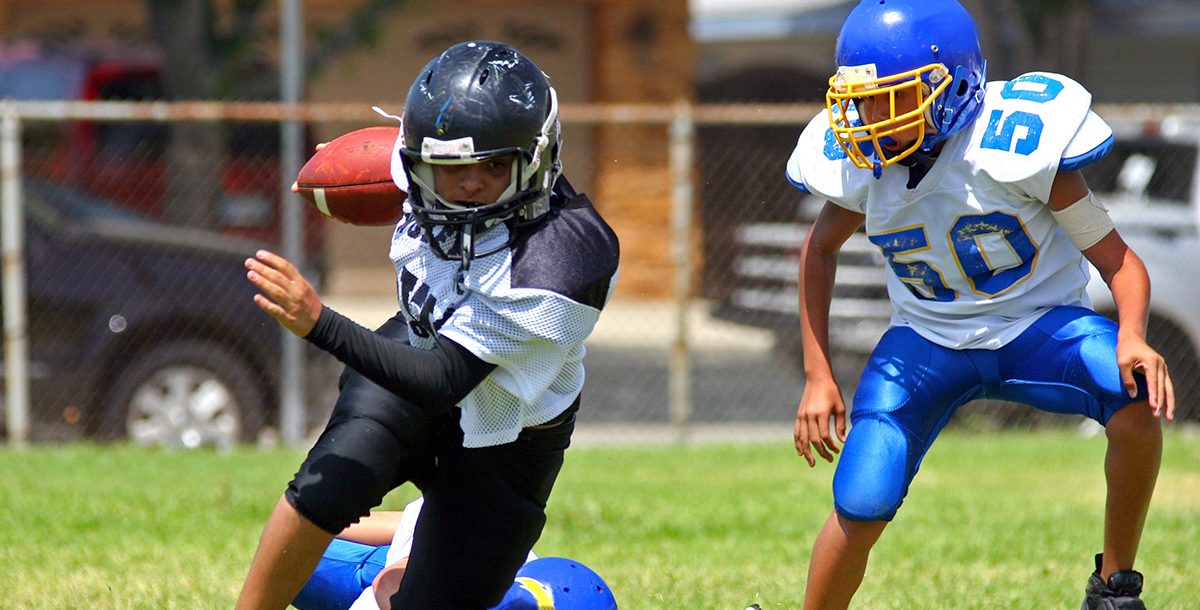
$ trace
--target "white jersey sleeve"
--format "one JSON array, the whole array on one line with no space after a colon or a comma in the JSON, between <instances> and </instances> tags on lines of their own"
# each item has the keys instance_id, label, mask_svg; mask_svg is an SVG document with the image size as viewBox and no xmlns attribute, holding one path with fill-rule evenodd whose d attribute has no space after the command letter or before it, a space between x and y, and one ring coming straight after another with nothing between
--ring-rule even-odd
<instances>
[{"instance_id":1,"label":"white jersey sleeve","mask_svg":"<svg viewBox=\"0 0 1200 610\"><path fill-rule=\"evenodd\" d=\"M385 565L391 565L410 554L412 546L413 536L417 520L423 505L423 497L419 497L405 506L402 512L401 519L395 532L385 560Z\"/></svg>"},{"instance_id":2,"label":"white jersey sleeve","mask_svg":"<svg viewBox=\"0 0 1200 610\"><path fill-rule=\"evenodd\" d=\"M385 565L389 566L396 563L410 554L417 519L423 506L423 497L419 497L405 506L385 559ZM373 586L367 586L351 606L349 610L380 610L375 598Z\"/></svg>"},{"instance_id":3,"label":"white jersey sleeve","mask_svg":"<svg viewBox=\"0 0 1200 610\"><path fill-rule=\"evenodd\" d=\"M1031 72L1010 80L989 83L981 116L974 122L969 139L976 144L966 151L966 161L999 183L1010 185L1019 192L1044 203L1048 200L1053 181L1065 159L1084 157L1096 151L1111 134L1111 130L1098 142L1094 141L1108 128L1090 109L1091 94L1077 82L1065 76L1042 72Z\"/></svg>"},{"instance_id":4,"label":"white jersey sleeve","mask_svg":"<svg viewBox=\"0 0 1200 610\"><path fill-rule=\"evenodd\" d=\"M822 110L813 118L802 132L797 144L786 165L786 177L793 186L855 212L863 213L870 180L874 180L870 171L859 170L834 138L826 110Z\"/></svg>"}]
</instances>

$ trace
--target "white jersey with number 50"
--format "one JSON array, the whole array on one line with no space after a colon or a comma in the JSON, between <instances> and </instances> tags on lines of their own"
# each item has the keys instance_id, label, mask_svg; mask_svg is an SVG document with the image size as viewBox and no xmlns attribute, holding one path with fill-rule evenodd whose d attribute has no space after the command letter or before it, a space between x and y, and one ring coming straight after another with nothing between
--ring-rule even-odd
<instances>
[{"instance_id":1,"label":"white jersey with number 50","mask_svg":"<svg viewBox=\"0 0 1200 610\"><path fill-rule=\"evenodd\" d=\"M1112 143L1112 129L1090 110L1091 95L1077 82L1060 75L1035 71L1006 82L989 82L985 100L975 122L946 141L937 159L915 189L908 189L909 168L898 164L884 168L880 178L854 166L834 140L824 111L805 128L786 168L792 184L841 206L866 215L865 228L870 241L880 248L888 263L888 292L893 305L893 325L908 326L935 343L955 349L999 348L1021 333L1051 306L1089 305L1085 290L1090 275L1085 259L1061 229L1046 205L1055 174L1080 167L1106 154Z\"/></svg>"}]
</instances>

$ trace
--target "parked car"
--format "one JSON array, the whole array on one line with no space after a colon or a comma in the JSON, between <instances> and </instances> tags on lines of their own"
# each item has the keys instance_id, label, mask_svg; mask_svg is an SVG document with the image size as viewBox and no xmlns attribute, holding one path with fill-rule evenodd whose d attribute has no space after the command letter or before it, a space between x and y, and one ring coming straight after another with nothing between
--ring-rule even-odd
<instances>
[{"instance_id":1,"label":"parked car","mask_svg":"<svg viewBox=\"0 0 1200 610\"><path fill-rule=\"evenodd\" d=\"M26 216L26 256L33 435L35 439L80 437L189 448L208 445L224 447L253 439L276 415L280 328L252 302L253 287L245 280L243 262L260 244L210 232L181 229L156 223L127 208L62 185L27 177L23 189Z\"/></svg>"},{"instance_id":2,"label":"parked car","mask_svg":"<svg viewBox=\"0 0 1200 610\"><path fill-rule=\"evenodd\" d=\"M1177 419L1200 421L1200 306L1200 234L1200 128L1184 121L1170 119L1146 124L1117 125L1116 140L1109 155L1082 170L1092 188L1108 208L1123 237L1144 260L1153 282L1148 341L1166 357L1177 392ZM798 251L809 225L822 204L818 198L806 195L798 206L795 222L761 222L744 224L737 229L737 252L731 265L738 280L726 299L717 304L715 313L722 318L772 329L776 333L778 350L800 363L797 303ZM886 295L884 259L861 231L842 248L830 316L830 341L841 376L855 374L889 323L892 309ZM1116 313L1109 289L1094 270L1087 290L1097 311L1114 318Z\"/></svg>"}]
</instances>

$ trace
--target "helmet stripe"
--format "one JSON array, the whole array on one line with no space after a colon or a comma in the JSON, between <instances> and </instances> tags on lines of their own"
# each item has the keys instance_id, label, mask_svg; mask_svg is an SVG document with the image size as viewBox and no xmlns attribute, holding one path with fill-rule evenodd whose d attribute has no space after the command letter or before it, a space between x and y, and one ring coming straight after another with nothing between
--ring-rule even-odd
<instances>
[{"instance_id":1,"label":"helmet stripe","mask_svg":"<svg viewBox=\"0 0 1200 610\"><path fill-rule=\"evenodd\" d=\"M555 604L553 596L549 588L537 580L529 577L518 577L514 580L524 589L532 595L537 605L538 610L555 610Z\"/></svg>"}]
</instances>

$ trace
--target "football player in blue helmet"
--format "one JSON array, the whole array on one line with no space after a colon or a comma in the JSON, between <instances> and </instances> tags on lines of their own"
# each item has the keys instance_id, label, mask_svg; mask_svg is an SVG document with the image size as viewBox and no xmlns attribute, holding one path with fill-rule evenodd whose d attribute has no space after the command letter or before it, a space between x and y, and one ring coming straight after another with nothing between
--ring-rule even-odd
<instances>
[{"instance_id":1,"label":"football player in blue helmet","mask_svg":"<svg viewBox=\"0 0 1200 610\"><path fill-rule=\"evenodd\" d=\"M799 283L805 383L794 426L795 449L811 466L840 454L833 480L833 509L814 544L805 592L805 608L846 609L864 577L870 551L900 508L926 452L959 406L977 398L1020 402L1045 411L1089 417L1105 427L1108 444L1103 552L1087 585L1084 608L1140 608L1141 574L1133 569L1161 458L1161 419L1173 419L1174 391L1165 361L1146 341L1150 279L1140 258L1126 244L1078 169L1102 157L1113 144L1112 128L1091 109L1091 93L1068 76L1038 71L984 85L985 65L972 16L954 0L863 0L850 11L839 36L826 105L803 130L785 171L791 184L826 201L802 245ZM840 248L861 229L887 262L887 286L894 316L870 355L848 410L829 358L829 310ZM1092 310L1086 289L1092 266L1108 284L1118 311L1116 323Z\"/></svg>"},{"instance_id":2,"label":"football player in blue helmet","mask_svg":"<svg viewBox=\"0 0 1200 610\"><path fill-rule=\"evenodd\" d=\"M862 3L849 14L836 43L837 72L830 77L827 101L832 133L857 167L873 170L878 179L883 168L915 155L928 157L939 144L975 120L984 99L986 69L974 20L964 8L955 2L908 0L889 0ZM903 147L897 134L905 134Z\"/></svg>"}]
</instances>

